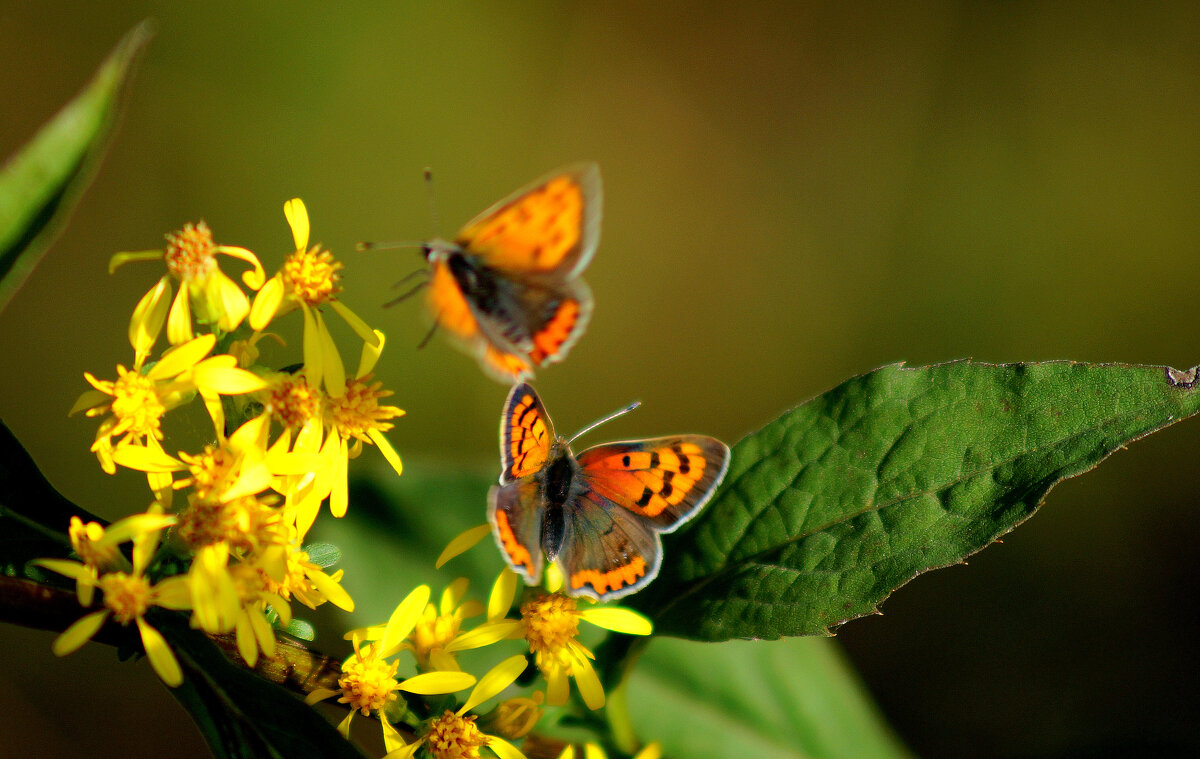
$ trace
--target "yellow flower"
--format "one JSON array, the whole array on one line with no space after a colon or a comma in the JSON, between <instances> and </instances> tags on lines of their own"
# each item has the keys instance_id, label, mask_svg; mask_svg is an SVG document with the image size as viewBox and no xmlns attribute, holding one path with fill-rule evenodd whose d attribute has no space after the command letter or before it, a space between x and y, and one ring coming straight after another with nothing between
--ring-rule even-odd
<instances>
[{"instance_id":1,"label":"yellow flower","mask_svg":"<svg viewBox=\"0 0 1200 759\"><path fill-rule=\"evenodd\" d=\"M660 759L662 752L660 744L653 742L646 746L633 757L633 759ZM606 755L601 747L593 743L587 743L584 748L583 759L607 759ZM575 759L576 755L574 746L568 745L556 759Z\"/></svg>"},{"instance_id":2,"label":"yellow flower","mask_svg":"<svg viewBox=\"0 0 1200 759\"><path fill-rule=\"evenodd\" d=\"M331 395L341 395L345 384L345 372L338 351L318 309L327 304L341 316L366 343L377 344L378 338L368 325L336 297L341 291L339 271L344 265L318 246L308 247L310 227L308 214L304 204L298 197L285 202L284 213L292 232L295 248L282 267L259 291L250 310L249 325L256 331L261 331L278 315L300 308L304 316L304 332L303 343L305 371L317 386L323 385Z\"/></svg>"},{"instance_id":3,"label":"yellow flower","mask_svg":"<svg viewBox=\"0 0 1200 759\"><path fill-rule=\"evenodd\" d=\"M249 300L240 287L220 270L215 255L221 254L240 259L252 265L252 269L242 274L242 281L253 291L262 286L266 275L256 256L245 248L214 244L211 229L202 221L166 235L167 245L163 250L119 252L110 259L109 272L130 261L161 260L165 262L168 272L139 302L130 325L130 340L139 356L138 366L151 349L161 329L165 304L171 297L171 277L180 282L180 289L171 304L167 322L168 341L174 346L193 339L192 319L193 311L197 324L214 325L225 333L235 330L250 311Z\"/></svg>"},{"instance_id":4,"label":"yellow flower","mask_svg":"<svg viewBox=\"0 0 1200 759\"><path fill-rule=\"evenodd\" d=\"M530 696L513 697L504 701L481 719L484 725L493 732L509 740L516 740L524 737L530 733L542 716L545 697L543 691L536 691Z\"/></svg>"},{"instance_id":5,"label":"yellow flower","mask_svg":"<svg viewBox=\"0 0 1200 759\"><path fill-rule=\"evenodd\" d=\"M413 652L419 670L454 671L460 669L454 656L458 651L480 647L504 639L504 635L478 636L460 630L463 621L484 612L483 606L477 601L462 601L469 584L467 578L458 578L444 589L439 605L424 603L412 631L399 647ZM384 628L381 624L351 631L344 636L347 640L357 636L364 640L375 640L381 638ZM506 578L502 575L497 582L500 592L504 592L502 580ZM499 616L508 611L506 607Z\"/></svg>"},{"instance_id":6,"label":"yellow flower","mask_svg":"<svg viewBox=\"0 0 1200 759\"><path fill-rule=\"evenodd\" d=\"M162 439L161 418L166 412L187 402L198 392L203 398L218 431L223 427L223 415L220 411L220 396L252 392L265 386L265 382L246 370L236 368L234 358L224 355L207 357L215 345L215 335L205 335L171 349L144 374L117 366L118 380L100 380L86 372L85 377L94 389L81 395L71 410L72 414L85 409L88 417L110 414L101 423L92 447L105 471L111 474L115 472L114 451L125 447L142 446ZM121 438L114 445L113 438Z\"/></svg>"},{"instance_id":7,"label":"yellow flower","mask_svg":"<svg viewBox=\"0 0 1200 759\"><path fill-rule=\"evenodd\" d=\"M547 680L547 704L552 705L565 704L568 694L568 678L574 677L581 696L589 709L599 709L605 704L605 693L590 661L595 657L576 639L580 619L609 630L629 634L648 635L653 630L650 621L638 613L618 607L598 607L579 609L576 599L557 593L539 595L521 605L521 629L539 668Z\"/></svg>"},{"instance_id":8,"label":"yellow flower","mask_svg":"<svg viewBox=\"0 0 1200 759\"><path fill-rule=\"evenodd\" d=\"M524 656L518 655L506 659L482 677L460 709L455 712L445 710L443 714L426 722L422 736L411 744L395 743L395 736L390 742L385 731L385 746L389 752L384 759L410 759L423 746L433 759L481 759L480 749L486 748L502 759L525 759L524 754L500 736L483 734L477 726L475 716L465 714L480 704L498 695L516 680L525 669L526 661Z\"/></svg>"},{"instance_id":9,"label":"yellow flower","mask_svg":"<svg viewBox=\"0 0 1200 759\"><path fill-rule=\"evenodd\" d=\"M52 644L52 651L59 657L72 653L93 637L110 617L123 626L136 621L146 654L154 670L167 685L176 688L182 681L182 672L177 660L164 639L143 617L152 605L178 610L190 608L190 593L187 578L180 576L170 577L154 585L144 576L144 572L157 546L160 530L173 518L150 513L143 515L133 536L134 546L132 572L120 570L97 573L94 568L82 563L65 560L45 559L35 562L40 566L76 580L77 585L86 584L101 591L105 608L82 617L65 630ZM129 535L135 528L128 522L118 529L116 524L111 528ZM157 516L159 527L152 527L156 522L145 517Z\"/></svg>"},{"instance_id":10,"label":"yellow flower","mask_svg":"<svg viewBox=\"0 0 1200 759\"><path fill-rule=\"evenodd\" d=\"M374 712L383 726L385 745L394 744L403 746L403 740L384 716L384 710L398 698L398 690L427 695L453 693L475 684L474 676L460 672L432 672L420 674L403 680L397 680L398 661L386 661L400 650L400 644L416 623L418 614L430 594L428 586L419 586L401 602L391 616L380 639L363 646L362 639L354 638L354 654L343 663L338 690L316 689L304 700L310 705L339 694L338 702L348 704L351 711L337 728L348 739L352 717L357 712L367 715Z\"/></svg>"},{"instance_id":11,"label":"yellow flower","mask_svg":"<svg viewBox=\"0 0 1200 759\"><path fill-rule=\"evenodd\" d=\"M106 528L97 522L84 523L78 516L72 516L69 525L69 536L72 548L90 575L90 581L77 581L76 588L78 598L82 606L91 606L96 581L102 572L128 568L128 563L117 547L120 543L128 541L142 534L153 532L166 528L175 522L175 517L152 512L130 516L113 523ZM55 562L59 560L42 560L41 565L46 566L45 562Z\"/></svg>"}]
</instances>

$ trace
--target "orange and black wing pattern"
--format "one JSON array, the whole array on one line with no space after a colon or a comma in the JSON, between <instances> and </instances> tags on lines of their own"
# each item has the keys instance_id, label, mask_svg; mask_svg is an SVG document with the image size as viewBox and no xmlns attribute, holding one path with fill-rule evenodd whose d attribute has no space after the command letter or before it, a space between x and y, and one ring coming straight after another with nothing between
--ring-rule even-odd
<instances>
[{"instance_id":1,"label":"orange and black wing pattern","mask_svg":"<svg viewBox=\"0 0 1200 759\"><path fill-rule=\"evenodd\" d=\"M502 412L500 433L502 470L499 482L504 485L537 473L545 466L555 440L552 423L536 391L525 382L516 386L510 391Z\"/></svg>"},{"instance_id":2,"label":"orange and black wing pattern","mask_svg":"<svg viewBox=\"0 0 1200 759\"><path fill-rule=\"evenodd\" d=\"M670 532L685 522L700 510L716 489L726 472L729 461L729 447L711 436L685 435L600 445L586 450L578 457L581 473L590 488L634 514L650 521L658 532Z\"/></svg>"},{"instance_id":3,"label":"orange and black wing pattern","mask_svg":"<svg viewBox=\"0 0 1200 759\"><path fill-rule=\"evenodd\" d=\"M482 213L463 227L454 240L465 251L477 257L488 267L512 273L549 275L564 280L572 279L587 265L598 244L602 209L602 189L599 170L595 163L583 163L556 171L519 190Z\"/></svg>"}]
</instances>

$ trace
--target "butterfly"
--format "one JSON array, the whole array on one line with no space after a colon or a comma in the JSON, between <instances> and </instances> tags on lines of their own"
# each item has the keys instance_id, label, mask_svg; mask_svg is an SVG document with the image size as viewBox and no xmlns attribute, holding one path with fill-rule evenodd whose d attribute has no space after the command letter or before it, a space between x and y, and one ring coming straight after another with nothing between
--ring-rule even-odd
<instances>
[{"instance_id":1,"label":"butterfly","mask_svg":"<svg viewBox=\"0 0 1200 759\"><path fill-rule=\"evenodd\" d=\"M474 354L487 374L506 384L532 377L536 368L562 360L587 327L594 303L589 289L578 276L591 260L598 243L602 210L602 185L597 164L584 163L557 170L508 196L467 223L451 241L432 239L421 246L430 268L428 304L438 327L450 332L468 352Z\"/></svg>"},{"instance_id":2,"label":"butterfly","mask_svg":"<svg viewBox=\"0 0 1200 759\"><path fill-rule=\"evenodd\" d=\"M510 567L532 585L540 584L544 561L561 563L567 594L609 601L635 592L651 582L659 572L662 558L661 534L672 532L697 514L713 494L727 471L730 452L725 444L709 436L685 435L609 443L587 448L576 458L567 439L556 436L550 419L535 389L524 382L511 389L503 409L500 429L502 470L498 484L489 493L488 517L496 542Z\"/></svg>"}]
</instances>

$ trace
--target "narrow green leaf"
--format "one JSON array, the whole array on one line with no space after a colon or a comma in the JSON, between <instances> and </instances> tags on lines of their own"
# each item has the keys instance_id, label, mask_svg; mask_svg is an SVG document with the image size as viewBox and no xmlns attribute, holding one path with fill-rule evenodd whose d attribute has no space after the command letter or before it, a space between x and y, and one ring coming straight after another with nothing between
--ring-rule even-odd
<instances>
[{"instance_id":1,"label":"narrow green leaf","mask_svg":"<svg viewBox=\"0 0 1200 759\"><path fill-rule=\"evenodd\" d=\"M870 757L888 759L910 756L884 723L834 641L822 637L769 642L733 641L715 644L655 638L635 668L629 686L630 711L637 735L645 741L661 741L665 755L677 759L706 759L710 757L755 757L759 759L833 759L837 757Z\"/></svg>"},{"instance_id":2,"label":"narrow green leaf","mask_svg":"<svg viewBox=\"0 0 1200 759\"><path fill-rule=\"evenodd\" d=\"M1116 449L1200 410L1197 368L1186 372L1160 367L1068 363L992 365L964 361L924 368L886 367L849 381L786 414L736 444L727 478L712 504L683 531L667 537L662 575L628 603L654 618L656 633L706 640L828 634L834 626L872 612L894 590L922 572L962 561L1034 514L1048 490L1061 480L1090 470Z\"/></svg>"},{"instance_id":3,"label":"narrow green leaf","mask_svg":"<svg viewBox=\"0 0 1200 759\"><path fill-rule=\"evenodd\" d=\"M102 65L89 85L69 103L18 153L0 169L0 312L4 308L35 267L89 180L106 144L117 114L121 89L138 54L151 35L149 22L143 22L126 35Z\"/></svg>"},{"instance_id":4,"label":"narrow green leaf","mask_svg":"<svg viewBox=\"0 0 1200 759\"><path fill-rule=\"evenodd\" d=\"M363 759L363 755L341 736L325 717L283 689L232 663L200 632L190 629L185 618L176 614L160 614L152 621L168 641L184 670L184 684L170 691L192 715L215 755L221 759L248 759L262 757L277 759Z\"/></svg>"}]
</instances>

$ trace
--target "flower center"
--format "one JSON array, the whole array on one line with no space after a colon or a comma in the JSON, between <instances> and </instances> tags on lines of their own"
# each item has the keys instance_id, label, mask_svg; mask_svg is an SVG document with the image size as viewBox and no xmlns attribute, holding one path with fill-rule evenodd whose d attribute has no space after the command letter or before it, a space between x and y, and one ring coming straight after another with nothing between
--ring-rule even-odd
<instances>
[{"instance_id":1,"label":"flower center","mask_svg":"<svg viewBox=\"0 0 1200 759\"><path fill-rule=\"evenodd\" d=\"M444 649L458 633L461 625L461 619L453 615L442 615L431 614L422 617L417 623L411 636L412 641L418 661L424 666L428 665L429 661L428 657L432 651Z\"/></svg>"},{"instance_id":2,"label":"flower center","mask_svg":"<svg viewBox=\"0 0 1200 759\"><path fill-rule=\"evenodd\" d=\"M289 256L282 269L282 278L285 285L295 297L312 306L319 306L332 299L341 291L339 270L344 266L327 251L321 251L318 246L308 250L298 250Z\"/></svg>"},{"instance_id":3,"label":"flower center","mask_svg":"<svg viewBox=\"0 0 1200 759\"><path fill-rule=\"evenodd\" d=\"M161 402L155 390L155 383L146 377L118 366L119 377L113 384L112 412L119 421L119 427L123 430L139 436L152 435L158 439L162 438L160 420L166 409Z\"/></svg>"},{"instance_id":4,"label":"flower center","mask_svg":"<svg viewBox=\"0 0 1200 759\"><path fill-rule=\"evenodd\" d=\"M125 625L135 618L143 616L150 605L151 585L145 578L139 575L129 575L123 572L114 572L103 575L99 580L99 585L104 595L104 603L112 611L118 623Z\"/></svg>"},{"instance_id":5,"label":"flower center","mask_svg":"<svg viewBox=\"0 0 1200 759\"><path fill-rule=\"evenodd\" d=\"M373 375L369 374L348 382L345 394L339 398L333 399L331 411L332 422L340 434L346 437L365 438L368 431L373 428L383 431L391 429L394 425L386 421L404 414L399 408L392 406L380 406L378 400L393 395L391 390L383 390L381 381L371 382Z\"/></svg>"},{"instance_id":6,"label":"flower center","mask_svg":"<svg viewBox=\"0 0 1200 759\"><path fill-rule=\"evenodd\" d=\"M482 734L476 725L474 716L461 717L446 709L443 715L430 723L427 738L427 748L435 759L480 759L479 749L488 744L488 737Z\"/></svg>"},{"instance_id":7,"label":"flower center","mask_svg":"<svg viewBox=\"0 0 1200 759\"><path fill-rule=\"evenodd\" d=\"M195 225L188 223L180 230L166 235L167 244L164 254L164 259L169 272L177 279L182 282L200 281L207 277L217 266L214 241L211 231L205 222L202 221Z\"/></svg>"},{"instance_id":8,"label":"flower center","mask_svg":"<svg viewBox=\"0 0 1200 759\"><path fill-rule=\"evenodd\" d=\"M391 701L397 698L395 691L400 687L394 676L398 667L398 661L388 663L375 655L376 644L372 644L365 655L359 650L343 667L343 673L338 681L343 693L338 702L345 703L367 715L372 710L381 710Z\"/></svg>"},{"instance_id":9,"label":"flower center","mask_svg":"<svg viewBox=\"0 0 1200 759\"><path fill-rule=\"evenodd\" d=\"M558 652L576 637L578 629L578 614L575 600L560 594L542 595L521 605L521 612L525 629L525 636L532 652L539 653L543 651Z\"/></svg>"},{"instance_id":10,"label":"flower center","mask_svg":"<svg viewBox=\"0 0 1200 759\"><path fill-rule=\"evenodd\" d=\"M286 540L286 534L281 528L281 514L269 504L262 501L256 496L250 495L234 499L226 503L192 497L186 510L180 516L176 534L194 551L206 546L224 542L234 551L250 552L265 544L280 543Z\"/></svg>"},{"instance_id":11,"label":"flower center","mask_svg":"<svg viewBox=\"0 0 1200 759\"><path fill-rule=\"evenodd\" d=\"M104 530L103 526L95 522L84 523L78 516L72 516L70 521L69 536L73 550L83 563L95 569L101 569L114 566L118 563L119 552L116 545L98 546L97 543L104 537Z\"/></svg>"},{"instance_id":12,"label":"flower center","mask_svg":"<svg viewBox=\"0 0 1200 759\"><path fill-rule=\"evenodd\" d=\"M190 479L176 481L176 488L192 485L195 498L199 500L217 500L220 496L236 479L236 469L239 458L227 448L208 445L203 452L195 455L181 454L181 458L188 466Z\"/></svg>"},{"instance_id":13,"label":"flower center","mask_svg":"<svg viewBox=\"0 0 1200 759\"><path fill-rule=\"evenodd\" d=\"M535 691L531 697L518 697L509 699L498 705L491 715L491 731L511 740L523 738L535 727L543 712L542 704L544 700L544 694L540 691Z\"/></svg>"},{"instance_id":14,"label":"flower center","mask_svg":"<svg viewBox=\"0 0 1200 759\"><path fill-rule=\"evenodd\" d=\"M299 430L311 419L320 416L322 400L320 393L308 385L303 375L295 376L285 375L274 383L271 388L265 391L261 399L266 411L286 429Z\"/></svg>"}]
</instances>

